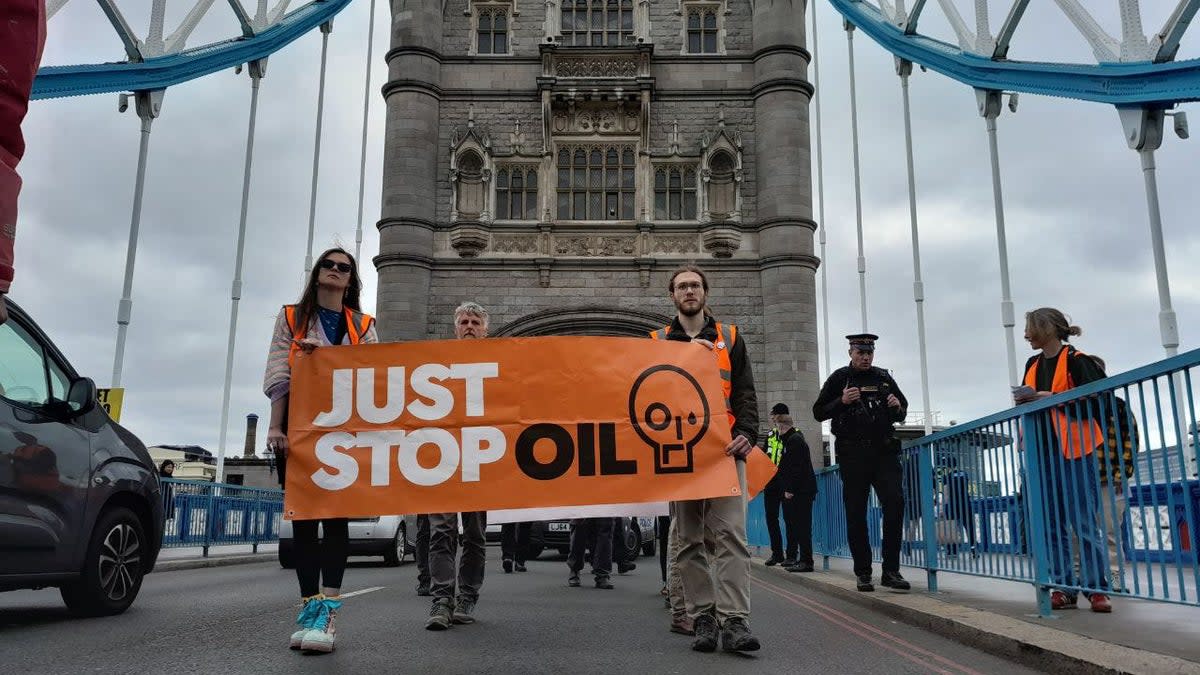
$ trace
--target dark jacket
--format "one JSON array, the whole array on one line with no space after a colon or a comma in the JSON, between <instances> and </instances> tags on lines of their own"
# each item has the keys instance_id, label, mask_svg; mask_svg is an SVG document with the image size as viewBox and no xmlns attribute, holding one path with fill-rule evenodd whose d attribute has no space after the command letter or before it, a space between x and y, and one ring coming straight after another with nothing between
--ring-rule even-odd
<instances>
[{"instance_id":1,"label":"dark jacket","mask_svg":"<svg viewBox=\"0 0 1200 675\"><path fill-rule=\"evenodd\" d=\"M802 433L794 428L783 434L784 451L776 475L765 489L780 492L787 492L810 497L815 496L818 491L809 447Z\"/></svg>"},{"instance_id":2,"label":"dark jacket","mask_svg":"<svg viewBox=\"0 0 1200 675\"><path fill-rule=\"evenodd\" d=\"M731 406L736 419L732 432L737 435L742 435L753 445L757 443L759 422L757 399L750 362L744 340L740 330L730 350L732 391L731 396ZM719 340L715 319L710 316L696 338L707 340L716 344ZM683 329L676 317L672 322L667 336L667 340L688 341L692 340Z\"/></svg>"},{"instance_id":3,"label":"dark jacket","mask_svg":"<svg viewBox=\"0 0 1200 675\"><path fill-rule=\"evenodd\" d=\"M838 442L882 442L891 438L893 424L905 420L908 402L895 381L887 371L873 366L865 372L847 366L834 371L826 381L813 405L813 412L817 422L832 419L832 432L838 438ZM841 399L843 391L848 385L854 387L874 386L880 389L877 395L884 410L868 413L864 407L867 396L849 405L843 404ZM886 407L885 387L887 393L895 395L900 402L900 408Z\"/></svg>"}]
</instances>

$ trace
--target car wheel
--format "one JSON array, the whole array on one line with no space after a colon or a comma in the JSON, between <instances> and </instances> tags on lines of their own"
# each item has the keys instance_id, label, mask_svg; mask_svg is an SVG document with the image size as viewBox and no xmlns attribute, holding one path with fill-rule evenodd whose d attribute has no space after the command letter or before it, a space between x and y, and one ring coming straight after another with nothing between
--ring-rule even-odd
<instances>
[{"instance_id":1,"label":"car wheel","mask_svg":"<svg viewBox=\"0 0 1200 675\"><path fill-rule=\"evenodd\" d=\"M404 560L406 551L406 527L404 522L401 521L393 538L391 547L384 554L384 561L387 566L400 566Z\"/></svg>"},{"instance_id":2,"label":"car wheel","mask_svg":"<svg viewBox=\"0 0 1200 675\"><path fill-rule=\"evenodd\" d=\"M657 550L655 540L650 540L650 541L643 543L641 547L641 553L645 556L654 556Z\"/></svg>"},{"instance_id":3,"label":"car wheel","mask_svg":"<svg viewBox=\"0 0 1200 675\"><path fill-rule=\"evenodd\" d=\"M282 568L289 569L295 569L294 539L288 539L280 539L278 546L278 559Z\"/></svg>"},{"instance_id":4,"label":"car wheel","mask_svg":"<svg viewBox=\"0 0 1200 675\"><path fill-rule=\"evenodd\" d=\"M138 593L144 577L144 555L148 547L142 524L135 514L128 508L118 507L103 512L97 522L88 544L81 575L77 580L64 584L60 590L64 602L75 613L90 616L114 615L123 612L132 604Z\"/></svg>"},{"instance_id":5,"label":"car wheel","mask_svg":"<svg viewBox=\"0 0 1200 675\"><path fill-rule=\"evenodd\" d=\"M630 524L626 531L626 535L624 544L625 548L625 552L624 559L630 561L634 560L638 557L641 545L641 533L640 528L635 522Z\"/></svg>"}]
</instances>

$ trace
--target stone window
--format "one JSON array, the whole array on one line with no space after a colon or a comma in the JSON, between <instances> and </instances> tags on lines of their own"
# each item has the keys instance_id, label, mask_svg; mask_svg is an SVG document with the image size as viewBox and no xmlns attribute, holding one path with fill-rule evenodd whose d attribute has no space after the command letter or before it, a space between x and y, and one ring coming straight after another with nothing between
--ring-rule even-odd
<instances>
[{"instance_id":1,"label":"stone window","mask_svg":"<svg viewBox=\"0 0 1200 675\"><path fill-rule=\"evenodd\" d=\"M682 27L683 47L682 54L725 54L724 40L725 36L724 18L727 13L722 2L690 2L683 0L679 13L683 16Z\"/></svg>"},{"instance_id":2,"label":"stone window","mask_svg":"<svg viewBox=\"0 0 1200 675\"><path fill-rule=\"evenodd\" d=\"M538 220L538 174L535 168L516 165L500 168L496 175L496 218L502 220Z\"/></svg>"},{"instance_id":3,"label":"stone window","mask_svg":"<svg viewBox=\"0 0 1200 675\"><path fill-rule=\"evenodd\" d=\"M509 19L508 7L483 7L478 10L476 34L476 55L509 54L509 35L508 31Z\"/></svg>"},{"instance_id":4,"label":"stone window","mask_svg":"<svg viewBox=\"0 0 1200 675\"><path fill-rule=\"evenodd\" d=\"M561 16L561 44L565 46L620 46L626 44L634 35L634 7L633 0L563 0L560 8Z\"/></svg>"},{"instance_id":5,"label":"stone window","mask_svg":"<svg viewBox=\"0 0 1200 675\"><path fill-rule=\"evenodd\" d=\"M729 153L722 151L714 154L710 160L709 165L710 174L707 188L708 206L708 211L712 219L719 220L727 219L735 213L737 209L736 201L735 166L733 158Z\"/></svg>"},{"instance_id":6,"label":"stone window","mask_svg":"<svg viewBox=\"0 0 1200 675\"><path fill-rule=\"evenodd\" d=\"M557 159L557 215L559 220L630 220L634 219L635 177L635 153L632 145L611 145L607 146L570 146L560 148Z\"/></svg>"},{"instance_id":7,"label":"stone window","mask_svg":"<svg viewBox=\"0 0 1200 675\"><path fill-rule=\"evenodd\" d=\"M669 166L656 168L654 176L654 208L655 220L695 220L697 216L697 174L694 168L690 167Z\"/></svg>"}]
</instances>

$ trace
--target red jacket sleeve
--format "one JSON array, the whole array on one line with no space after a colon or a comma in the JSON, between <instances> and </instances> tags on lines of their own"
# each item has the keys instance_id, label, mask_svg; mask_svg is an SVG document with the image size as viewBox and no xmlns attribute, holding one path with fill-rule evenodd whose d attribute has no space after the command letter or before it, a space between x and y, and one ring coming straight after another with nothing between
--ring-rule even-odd
<instances>
[{"instance_id":1,"label":"red jacket sleeve","mask_svg":"<svg viewBox=\"0 0 1200 675\"><path fill-rule=\"evenodd\" d=\"M24 153L25 146L20 126L27 110L29 97L40 59L46 36L45 0L1 0L0 5L0 293L8 292L13 276L13 253L17 216L17 201L21 183L16 167Z\"/></svg>"}]
</instances>

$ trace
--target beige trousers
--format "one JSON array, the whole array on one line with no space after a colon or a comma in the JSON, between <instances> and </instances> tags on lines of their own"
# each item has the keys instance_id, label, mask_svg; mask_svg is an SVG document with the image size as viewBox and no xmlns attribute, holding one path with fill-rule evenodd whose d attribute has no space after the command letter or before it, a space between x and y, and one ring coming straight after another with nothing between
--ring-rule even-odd
<instances>
[{"instance_id":1,"label":"beige trousers","mask_svg":"<svg viewBox=\"0 0 1200 675\"><path fill-rule=\"evenodd\" d=\"M673 524L679 538L678 564L688 614L694 618L702 614L714 614L720 624L731 618L748 619L750 611L750 554L746 540L746 501L744 495L676 502ZM739 481L745 494L744 463L738 462Z\"/></svg>"}]
</instances>

